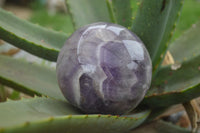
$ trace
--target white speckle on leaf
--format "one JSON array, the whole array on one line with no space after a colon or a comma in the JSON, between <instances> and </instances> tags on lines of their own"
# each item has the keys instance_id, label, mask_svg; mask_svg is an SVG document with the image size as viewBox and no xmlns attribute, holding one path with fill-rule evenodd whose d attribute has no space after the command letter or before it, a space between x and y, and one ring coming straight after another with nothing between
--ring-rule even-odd
<instances>
[{"instance_id":1,"label":"white speckle on leaf","mask_svg":"<svg viewBox=\"0 0 200 133\"><path fill-rule=\"evenodd\" d=\"M177 69L181 68L181 64L180 63L176 63L171 65L171 70L179 70Z\"/></svg>"}]
</instances>

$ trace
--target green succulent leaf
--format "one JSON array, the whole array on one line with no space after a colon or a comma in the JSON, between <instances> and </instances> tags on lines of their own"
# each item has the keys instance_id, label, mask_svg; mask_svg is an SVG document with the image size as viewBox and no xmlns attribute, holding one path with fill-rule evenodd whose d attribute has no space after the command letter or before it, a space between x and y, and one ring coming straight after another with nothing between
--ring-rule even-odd
<instances>
[{"instance_id":1,"label":"green succulent leaf","mask_svg":"<svg viewBox=\"0 0 200 133\"><path fill-rule=\"evenodd\" d=\"M177 70L172 70L171 67L172 66L162 67L155 79L153 80L152 85L145 98L141 104L141 106L145 105L151 107L164 107L175 104L184 102L199 96L200 92L199 88L200 86L200 69L199 71L200 62L197 60L200 60L200 56L193 59L182 64L181 68ZM4 84L31 95L37 94L38 95L43 95L58 99L65 101L65 99L60 90L57 84L56 75L55 70L34 64L29 63L11 58L10 57L0 56L0 83Z\"/></svg>"},{"instance_id":2,"label":"green succulent leaf","mask_svg":"<svg viewBox=\"0 0 200 133\"><path fill-rule=\"evenodd\" d=\"M110 12L110 15L113 21L114 22L118 24L122 25L126 27L130 27L131 25L131 19L132 15L131 4L130 0L107 0L107 5Z\"/></svg>"},{"instance_id":3,"label":"green succulent leaf","mask_svg":"<svg viewBox=\"0 0 200 133\"><path fill-rule=\"evenodd\" d=\"M150 114L146 120L145 123L147 123L151 122L161 115L171 107L159 107L151 109L151 113ZM140 106L137 107L140 108Z\"/></svg>"},{"instance_id":4,"label":"green succulent leaf","mask_svg":"<svg viewBox=\"0 0 200 133\"><path fill-rule=\"evenodd\" d=\"M88 24L101 21L106 22L110 22L110 19L109 12L106 5L106 0L65 0L69 11L71 15L72 20L76 29Z\"/></svg>"},{"instance_id":5,"label":"green succulent leaf","mask_svg":"<svg viewBox=\"0 0 200 133\"><path fill-rule=\"evenodd\" d=\"M180 11L184 0L143 0L140 4L135 20L133 22L132 31L136 33L139 36L146 46L150 54L152 60L153 66L153 72L155 73L157 69L161 63L162 59L163 58L168 46L170 40L173 34L173 32L175 28L177 20L180 15Z\"/></svg>"},{"instance_id":6,"label":"green succulent leaf","mask_svg":"<svg viewBox=\"0 0 200 133\"><path fill-rule=\"evenodd\" d=\"M74 108L66 102L55 100L48 98L32 98L30 99L24 99L20 101L11 101L0 103L0 133L12 133L10 132L19 133L27 132L32 133L42 133L46 132L51 133L57 132L62 133L74 133L91 132L100 133L104 132L109 133L119 133L127 131L140 125L149 115L150 111L145 111L137 114L122 116L100 115L96 114L90 115L85 114L81 114L78 110Z\"/></svg>"},{"instance_id":7,"label":"green succulent leaf","mask_svg":"<svg viewBox=\"0 0 200 133\"><path fill-rule=\"evenodd\" d=\"M188 101L199 96L200 96L200 64L199 59L200 61L200 56L191 59L182 63L183 64L177 64L179 65L176 69L178 70L176 70L172 67L176 67L174 65L170 66L162 67L157 74L156 78L152 81L152 83L151 87L142 103L142 105L146 105L150 107L163 107Z\"/></svg>"},{"instance_id":8,"label":"green succulent leaf","mask_svg":"<svg viewBox=\"0 0 200 133\"><path fill-rule=\"evenodd\" d=\"M152 84L151 88L145 98L142 104L145 104L151 107L155 107L156 103L156 107L170 106L170 105L174 104L188 101L194 98L199 96L200 89L200 52L199 54L200 48L200 41L199 36L200 26L200 22L194 25L196 26L191 28L187 31L171 45L170 45L169 49L176 63L174 65L162 67L158 74L153 81ZM172 70L173 67L178 70ZM154 104L150 104L151 102L154 103Z\"/></svg>"},{"instance_id":9,"label":"green succulent leaf","mask_svg":"<svg viewBox=\"0 0 200 133\"><path fill-rule=\"evenodd\" d=\"M26 62L21 60L17 60L9 57L4 56L0 56L0 82L17 90L25 93L31 95L35 95L33 94L39 95L43 95L51 97L58 99L65 100L65 99L60 90L57 83L56 74L55 70L42 66L31 63Z\"/></svg>"},{"instance_id":10,"label":"green succulent leaf","mask_svg":"<svg viewBox=\"0 0 200 133\"><path fill-rule=\"evenodd\" d=\"M200 22L199 22L195 24L179 38L173 43L170 45L169 50L171 53L175 61L175 62L180 63L184 61L200 55L200 36L199 38L200 30Z\"/></svg>"},{"instance_id":11,"label":"green succulent leaf","mask_svg":"<svg viewBox=\"0 0 200 133\"><path fill-rule=\"evenodd\" d=\"M183 128L182 128L178 126L174 125L171 123L160 120L156 120L158 121L155 121L151 123L149 123L138 128L134 130L133 129L133 133L146 133L148 131L150 133L190 133L192 132L187 129Z\"/></svg>"},{"instance_id":12,"label":"green succulent leaf","mask_svg":"<svg viewBox=\"0 0 200 133\"><path fill-rule=\"evenodd\" d=\"M45 59L52 61L56 61L60 48L61 48L68 37L68 35L54 31L46 29L42 27L28 22L20 19L15 16L12 14L0 8L0 38L30 53Z\"/></svg>"}]
</instances>

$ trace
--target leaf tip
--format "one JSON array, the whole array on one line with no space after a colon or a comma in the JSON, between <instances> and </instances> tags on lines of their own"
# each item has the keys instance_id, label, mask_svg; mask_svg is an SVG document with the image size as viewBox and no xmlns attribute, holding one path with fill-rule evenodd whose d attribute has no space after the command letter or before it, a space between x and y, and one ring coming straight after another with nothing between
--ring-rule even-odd
<instances>
[{"instance_id":1,"label":"leaf tip","mask_svg":"<svg viewBox=\"0 0 200 133\"><path fill-rule=\"evenodd\" d=\"M198 70L200 71L200 66L198 66Z\"/></svg>"},{"instance_id":2,"label":"leaf tip","mask_svg":"<svg viewBox=\"0 0 200 133\"><path fill-rule=\"evenodd\" d=\"M29 126L30 124L30 122L28 121L24 123L24 126Z\"/></svg>"},{"instance_id":3,"label":"leaf tip","mask_svg":"<svg viewBox=\"0 0 200 133\"><path fill-rule=\"evenodd\" d=\"M54 119L54 117L50 116L52 117L49 117L48 121L53 121Z\"/></svg>"},{"instance_id":4,"label":"leaf tip","mask_svg":"<svg viewBox=\"0 0 200 133\"><path fill-rule=\"evenodd\" d=\"M138 5L136 6L140 6L141 3L139 2L135 3Z\"/></svg>"},{"instance_id":5,"label":"leaf tip","mask_svg":"<svg viewBox=\"0 0 200 133\"><path fill-rule=\"evenodd\" d=\"M111 114L109 114L108 113L107 118L110 118L111 116Z\"/></svg>"},{"instance_id":6,"label":"leaf tip","mask_svg":"<svg viewBox=\"0 0 200 133\"><path fill-rule=\"evenodd\" d=\"M5 129L4 128L0 128L0 133L4 133Z\"/></svg>"},{"instance_id":7,"label":"leaf tip","mask_svg":"<svg viewBox=\"0 0 200 133\"><path fill-rule=\"evenodd\" d=\"M88 118L88 114L86 114L84 118Z\"/></svg>"},{"instance_id":8,"label":"leaf tip","mask_svg":"<svg viewBox=\"0 0 200 133\"><path fill-rule=\"evenodd\" d=\"M117 119L121 116L118 115L113 116L116 118L114 119Z\"/></svg>"},{"instance_id":9,"label":"leaf tip","mask_svg":"<svg viewBox=\"0 0 200 133\"><path fill-rule=\"evenodd\" d=\"M68 114L68 119L72 118L72 117L71 113L69 116Z\"/></svg>"},{"instance_id":10,"label":"leaf tip","mask_svg":"<svg viewBox=\"0 0 200 133\"><path fill-rule=\"evenodd\" d=\"M127 119L129 117L125 116L124 115L123 119Z\"/></svg>"},{"instance_id":11,"label":"leaf tip","mask_svg":"<svg viewBox=\"0 0 200 133\"><path fill-rule=\"evenodd\" d=\"M14 101L12 99L8 98L6 98L6 102Z\"/></svg>"}]
</instances>

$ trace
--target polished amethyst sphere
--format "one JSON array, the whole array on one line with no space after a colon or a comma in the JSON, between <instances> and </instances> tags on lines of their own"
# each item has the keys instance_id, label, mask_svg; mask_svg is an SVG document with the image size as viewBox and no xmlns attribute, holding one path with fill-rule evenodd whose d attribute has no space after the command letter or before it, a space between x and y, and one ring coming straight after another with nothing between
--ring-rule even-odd
<instances>
[{"instance_id":1,"label":"polished amethyst sphere","mask_svg":"<svg viewBox=\"0 0 200 133\"><path fill-rule=\"evenodd\" d=\"M57 64L57 75L59 86L63 94L70 103L79 108L86 113L116 114L123 114L135 108L144 97L146 92L150 86L152 74L152 64L148 52L140 39L133 33L124 27L114 24L101 22L88 25L79 29L71 35L61 50L58 57Z\"/></svg>"}]
</instances>

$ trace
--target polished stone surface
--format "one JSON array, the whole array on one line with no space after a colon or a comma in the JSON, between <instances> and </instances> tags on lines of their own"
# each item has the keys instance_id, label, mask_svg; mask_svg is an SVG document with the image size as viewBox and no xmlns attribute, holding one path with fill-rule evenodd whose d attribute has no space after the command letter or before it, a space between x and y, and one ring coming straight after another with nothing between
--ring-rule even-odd
<instances>
[{"instance_id":1,"label":"polished stone surface","mask_svg":"<svg viewBox=\"0 0 200 133\"><path fill-rule=\"evenodd\" d=\"M86 113L116 114L122 114L127 112L136 107L143 98L150 86L152 73L152 64L148 53L145 47L141 41L136 35L120 25L100 22L102 23L95 23L81 28L73 33L61 50L57 62L57 76L59 85L64 95L70 103L79 108Z\"/></svg>"}]
</instances>

